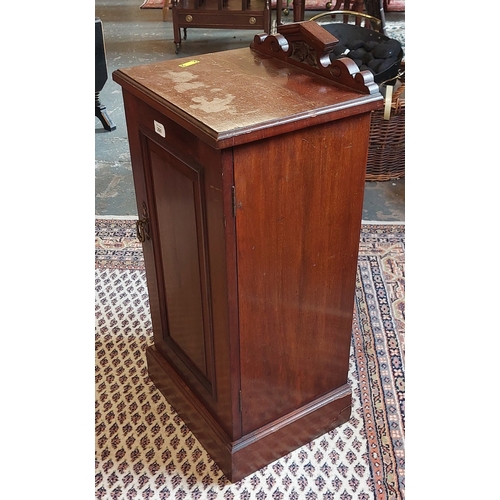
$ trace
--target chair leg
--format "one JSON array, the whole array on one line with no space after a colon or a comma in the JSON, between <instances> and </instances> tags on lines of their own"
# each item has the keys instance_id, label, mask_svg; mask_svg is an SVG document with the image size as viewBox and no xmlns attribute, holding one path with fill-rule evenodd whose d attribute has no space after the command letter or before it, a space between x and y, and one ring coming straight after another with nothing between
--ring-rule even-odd
<instances>
[{"instance_id":1,"label":"chair leg","mask_svg":"<svg viewBox=\"0 0 500 500\"><path fill-rule=\"evenodd\" d=\"M111 119L107 111L105 106L100 103L99 92L95 92L95 115L101 122L105 130L112 131L116 129L116 126Z\"/></svg>"}]
</instances>

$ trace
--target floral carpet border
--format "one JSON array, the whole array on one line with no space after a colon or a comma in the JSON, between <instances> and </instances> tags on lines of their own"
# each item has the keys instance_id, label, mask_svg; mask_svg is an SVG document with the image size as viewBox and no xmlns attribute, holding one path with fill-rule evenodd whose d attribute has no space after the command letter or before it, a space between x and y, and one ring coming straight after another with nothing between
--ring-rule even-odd
<instances>
[{"instance_id":1,"label":"floral carpet border","mask_svg":"<svg viewBox=\"0 0 500 500\"><path fill-rule=\"evenodd\" d=\"M136 221L131 219L95 219L95 267L113 269L144 269L144 261L142 249L142 245L136 237ZM395 250L404 252L404 244L405 224L364 223L361 228L359 254L381 255Z\"/></svg>"},{"instance_id":2,"label":"floral carpet border","mask_svg":"<svg viewBox=\"0 0 500 500\"><path fill-rule=\"evenodd\" d=\"M144 261L142 249L142 245L137 238L136 231L136 221L128 219L96 219L95 224L95 264L96 268L120 269L140 270L144 269Z\"/></svg>"}]
</instances>

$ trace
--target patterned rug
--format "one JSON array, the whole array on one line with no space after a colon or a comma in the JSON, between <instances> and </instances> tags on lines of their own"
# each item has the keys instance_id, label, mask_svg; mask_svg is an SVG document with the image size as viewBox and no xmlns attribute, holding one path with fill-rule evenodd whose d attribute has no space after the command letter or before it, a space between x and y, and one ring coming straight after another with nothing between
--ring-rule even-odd
<instances>
[{"instance_id":1,"label":"patterned rug","mask_svg":"<svg viewBox=\"0 0 500 500\"><path fill-rule=\"evenodd\" d=\"M144 1L140 6L141 9L163 9L164 4L166 0L144 0Z\"/></svg>"},{"instance_id":2,"label":"patterned rug","mask_svg":"<svg viewBox=\"0 0 500 500\"><path fill-rule=\"evenodd\" d=\"M388 0L384 7L386 12L394 11L403 12L405 11L405 0ZM328 3L328 0L305 0L305 10L327 10L326 4ZM166 0L145 0L140 6L141 9L163 9ZM293 10L293 4L292 0L289 0L288 5L287 5L286 0L282 0L284 6L286 5ZM272 7L276 5L276 0L271 3Z\"/></svg>"},{"instance_id":3,"label":"patterned rug","mask_svg":"<svg viewBox=\"0 0 500 500\"><path fill-rule=\"evenodd\" d=\"M306 0L305 6L305 10L325 10L327 9L326 5L329 0ZM143 4L139 7L142 9L162 9L165 4L165 0L145 0ZM287 5L287 0L282 0L283 4L283 7L287 7L293 11L293 0L289 0ZM271 8L275 8L276 4L276 0L271 0Z\"/></svg>"},{"instance_id":4,"label":"patterned rug","mask_svg":"<svg viewBox=\"0 0 500 500\"><path fill-rule=\"evenodd\" d=\"M405 0L384 0L384 10L387 12L405 12Z\"/></svg>"},{"instance_id":5,"label":"patterned rug","mask_svg":"<svg viewBox=\"0 0 500 500\"><path fill-rule=\"evenodd\" d=\"M353 319L349 377L353 396L353 410L348 422L234 484L228 481L175 411L149 380L144 350L152 343L152 331L141 244L135 238L135 221L96 219L95 250L96 333L95 476L95 498L107 500L135 499L258 500L334 500L405 499L405 428L404 327L405 323L404 272L405 225L399 224L363 224L360 241L355 307Z\"/></svg>"}]
</instances>

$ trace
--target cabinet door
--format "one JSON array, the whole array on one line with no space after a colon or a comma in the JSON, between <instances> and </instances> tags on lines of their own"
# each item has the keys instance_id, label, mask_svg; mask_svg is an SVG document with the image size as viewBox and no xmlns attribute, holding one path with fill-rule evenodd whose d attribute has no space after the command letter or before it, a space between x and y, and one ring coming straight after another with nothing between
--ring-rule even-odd
<instances>
[{"instance_id":1,"label":"cabinet door","mask_svg":"<svg viewBox=\"0 0 500 500\"><path fill-rule=\"evenodd\" d=\"M150 293L157 293L159 309L153 316L156 347L162 354L181 374L192 390L209 400L215 397L214 373L215 369L208 251L207 246L207 232L202 167L193 162L187 164L144 135L142 147L146 183L149 201L149 221L156 276L154 280L148 280L155 284L156 291L150 289Z\"/></svg>"}]
</instances>

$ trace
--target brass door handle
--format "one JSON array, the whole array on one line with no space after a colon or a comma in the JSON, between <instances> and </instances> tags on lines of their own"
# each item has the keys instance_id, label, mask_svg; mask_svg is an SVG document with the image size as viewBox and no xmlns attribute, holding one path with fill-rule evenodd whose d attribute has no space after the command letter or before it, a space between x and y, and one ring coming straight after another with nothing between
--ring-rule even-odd
<instances>
[{"instance_id":1,"label":"brass door handle","mask_svg":"<svg viewBox=\"0 0 500 500\"><path fill-rule=\"evenodd\" d=\"M145 202L143 202L143 208L142 217L136 221L136 232L138 240L142 243L146 241L146 239L150 240L149 221L147 212L147 208Z\"/></svg>"}]
</instances>

